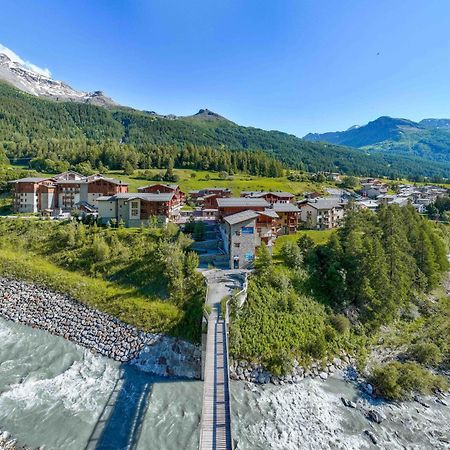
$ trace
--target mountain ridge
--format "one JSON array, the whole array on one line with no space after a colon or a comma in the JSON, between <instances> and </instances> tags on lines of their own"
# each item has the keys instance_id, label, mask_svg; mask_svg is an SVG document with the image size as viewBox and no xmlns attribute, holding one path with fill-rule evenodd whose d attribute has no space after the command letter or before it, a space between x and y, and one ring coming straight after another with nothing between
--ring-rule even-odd
<instances>
[{"instance_id":1,"label":"mountain ridge","mask_svg":"<svg viewBox=\"0 0 450 450\"><path fill-rule=\"evenodd\" d=\"M48 76L30 69L18 61L13 60L10 55L0 49L0 79L8 83L18 89L29 94L39 97L49 98L56 101L71 101L96 105L105 107L118 106L118 104L108 97L100 90L89 92L77 91L68 84L62 81L58 81Z\"/></svg>"}]
</instances>

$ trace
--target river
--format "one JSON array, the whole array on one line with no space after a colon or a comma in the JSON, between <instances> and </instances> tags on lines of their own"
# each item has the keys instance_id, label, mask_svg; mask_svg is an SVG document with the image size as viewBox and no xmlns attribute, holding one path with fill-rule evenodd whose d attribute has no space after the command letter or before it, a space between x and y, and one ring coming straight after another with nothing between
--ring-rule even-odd
<instances>
[{"instance_id":1,"label":"river","mask_svg":"<svg viewBox=\"0 0 450 450\"><path fill-rule=\"evenodd\" d=\"M20 444L35 447L42 446L47 450L80 450L85 448L90 438L93 448L116 450L129 448L159 450L197 449L201 409L202 383L197 381L161 378L143 373L128 364L124 365L92 353L65 340L45 332L0 319L0 429L10 431ZM372 407L368 399L363 398L353 385L337 378L323 381L308 379L297 385L279 386L254 386L240 382L232 383L233 434L237 444L237 450L270 449L365 449L376 448L403 449L450 448L446 440L450 440L450 406L443 406L429 398L430 409L416 403L398 406L385 403L374 406L387 418L381 425L373 424L366 419L363 412ZM96 427L98 419L109 404L112 412L102 426ZM340 396L356 401L357 409L351 409L343 406ZM378 440L379 446L375 447L364 434L364 430L371 430Z\"/></svg>"}]
</instances>

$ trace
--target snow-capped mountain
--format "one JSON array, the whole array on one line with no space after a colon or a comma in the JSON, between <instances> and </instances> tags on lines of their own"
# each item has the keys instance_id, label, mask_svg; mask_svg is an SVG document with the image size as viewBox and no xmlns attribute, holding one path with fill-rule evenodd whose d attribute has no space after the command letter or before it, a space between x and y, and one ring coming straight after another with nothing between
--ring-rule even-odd
<instances>
[{"instance_id":1,"label":"snow-capped mountain","mask_svg":"<svg viewBox=\"0 0 450 450\"><path fill-rule=\"evenodd\" d=\"M112 99L104 95L102 91L97 91L89 93L76 90L64 82L51 79L49 70L42 70L30 63L25 62L12 51L0 45L0 80L4 81L23 91L36 96L49 98L58 101L70 101L93 104L100 106L112 106L117 104Z\"/></svg>"}]
</instances>

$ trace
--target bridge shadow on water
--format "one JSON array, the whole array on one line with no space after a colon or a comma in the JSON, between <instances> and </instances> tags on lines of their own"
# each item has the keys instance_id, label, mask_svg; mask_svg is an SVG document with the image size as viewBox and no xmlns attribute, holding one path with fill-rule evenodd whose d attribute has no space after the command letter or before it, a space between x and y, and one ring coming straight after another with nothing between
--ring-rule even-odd
<instances>
[{"instance_id":1,"label":"bridge shadow on water","mask_svg":"<svg viewBox=\"0 0 450 450\"><path fill-rule=\"evenodd\" d=\"M116 384L98 419L84 450L131 450L135 449L139 441L145 416L150 403L153 390L155 385L161 383L172 383L178 381L185 381L184 379L168 378L160 377L143 372L129 364L122 364L120 370L120 377L116 380Z\"/></svg>"}]
</instances>

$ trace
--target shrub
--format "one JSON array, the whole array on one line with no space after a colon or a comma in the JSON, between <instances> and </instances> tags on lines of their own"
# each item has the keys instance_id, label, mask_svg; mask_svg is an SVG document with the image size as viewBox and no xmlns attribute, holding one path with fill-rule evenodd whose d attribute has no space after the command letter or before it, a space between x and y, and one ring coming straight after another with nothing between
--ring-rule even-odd
<instances>
[{"instance_id":1,"label":"shrub","mask_svg":"<svg viewBox=\"0 0 450 450\"><path fill-rule=\"evenodd\" d=\"M335 330L343 334L349 331L351 325L349 320L345 315L341 314L336 314L330 317L330 321Z\"/></svg>"},{"instance_id":2,"label":"shrub","mask_svg":"<svg viewBox=\"0 0 450 450\"><path fill-rule=\"evenodd\" d=\"M93 242L92 249L92 253L95 260L96 261L101 262L105 261L109 258L110 254L110 249L108 245L104 240L103 238L96 237Z\"/></svg>"},{"instance_id":3,"label":"shrub","mask_svg":"<svg viewBox=\"0 0 450 450\"><path fill-rule=\"evenodd\" d=\"M282 246L280 250L280 254L283 260L288 267L294 269L301 267L303 261L303 257L299 246L294 243L290 242L285 242Z\"/></svg>"},{"instance_id":4,"label":"shrub","mask_svg":"<svg viewBox=\"0 0 450 450\"><path fill-rule=\"evenodd\" d=\"M443 359L442 352L436 344L429 342L415 344L409 348L409 352L410 356L419 363L430 367L437 366L441 363Z\"/></svg>"},{"instance_id":5,"label":"shrub","mask_svg":"<svg viewBox=\"0 0 450 450\"><path fill-rule=\"evenodd\" d=\"M416 363L401 363L396 360L385 365L374 370L371 381L382 396L388 399L397 400L403 400L411 398L412 394L416 393L423 394L429 394L435 389L448 390L448 382L446 378L433 374L429 371L421 367Z\"/></svg>"}]
</instances>

